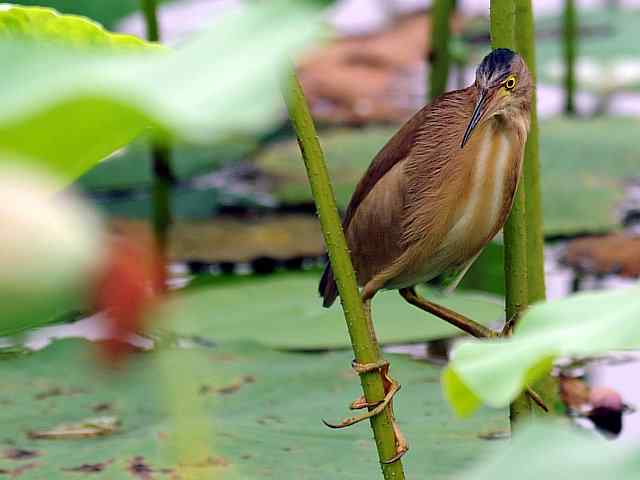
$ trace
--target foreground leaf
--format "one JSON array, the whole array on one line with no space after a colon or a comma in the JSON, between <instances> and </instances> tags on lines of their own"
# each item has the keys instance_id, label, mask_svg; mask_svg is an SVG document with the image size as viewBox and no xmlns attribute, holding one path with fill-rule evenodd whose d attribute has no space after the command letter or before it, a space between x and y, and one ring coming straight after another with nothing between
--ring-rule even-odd
<instances>
[{"instance_id":1,"label":"foreground leaf","mask_svg":"<svg viewBox=\"0 0 640 480\"><path fill-rule=\"evenodd\" d=\"M210 143L237 130L256 130L267 125L281 104L276 83L279 65L284 56L302 48L317 32L314 13L309 7L284 0L255 4L216 23L210 30L176 52L165 54L127 54L110 51L91 51L7 41L0 44L0 57L3 61L3 87L0 91L0 150L47 166L70 181L151 126L158 132L196 143Z\"/></svg>"},{"instance_id":2,"label":"foreground leaf","mask_svg":"<svg viewBox=\"0 0 640 480\"><path fill-rule=\"evenodd\" d=\"M339 306L327 310L322 308L317 293L318 274L292 273L250 280L225 286L202 288L176 299L169 309L167 316L175 321L180 334L205 336L215 341L250 340L273 347L291 349L318 350L349 347L349 340ZM446 323L407 304L396 292L385 292L376 297L373 303L373 317L379 341L383 343L414 342L448 337L458 334L457 330ZM475 320L485 324L500 321L503 309L501 302L494 297L457 294L442 296L428 290L423 290L423 294L435 301L467 315L472 315Z\"/></svg>"},{"instance_id":3,"label":"foreground leaf","mask_svg":"<svg viewBox=\"0 0 640 480\"><path fill-rule=\"evenodd\" d=\"M0 37L4 42L9 39L32 40L43 42L50 42L77 47L107 47L119 49L128 49L133 51L145 49L158 50L164 50L160 45L150 43L131 35L108 32L99 24L85 17L73 15L63 15L52 9L39 7L26 7L15 5L0 5Z\"/></svg>"},{"instance_id":4,"label":"foreground leaf","mask_svg":"<svg viewBox=\"0 0 640 480\"><path fill-rule=\"evenodd\" d=\"M452 359L443 376L443 386L446 396L458 413L465 415L473 412L481 402L493 407L506 407L527 385L533 383L551 369L553 359L559 356L586 356L604 353L613 350L640 348L640 324L636 321L640 316L640 286L613 292L580 294L564 300L534 306L528 311L520 322L513 338L493 341L467 341L457 346L452 353Z\"/></svg>"},{"instance_id":5,"label":"foreground leaf","mask_svg":"<svg viewBox=\"0 0 640 480\"><path fill-rule=\"evenodd\" d=\"M97 478L122 479L143 478L138 472L144 471L148 478L182 477L185 468L194 468L198 478L248 479L267 478L322 480L329 478L368 480L379 476L375 450L369 429L364 424L338 433L323 426L319 418L340 418L358 390L358 377L350 371L350 353L313 354L280 353L247 344L225 345L210 349L176 350L133 356L128 370L115 377L96 370L83 341L64 340L28 357L0 362L0 374L3 379L1 420L4 434L0 451L0 471L9 473L21 468L21 480L74 478L91 469ZM396 400L399 412L413 412L412 416L399 415L400 426L411 442L411 451L403 460L412 478L459 479L460 471L483 455L491 445L479 435L507 429L506 412L487 412L471 421L455 420L442 399L438 386L439 368L391 355L393 375L404 385ZM108 436L43 440L29 438L28 432L52 429L60 425L83 423L95 417L117 417L118 428ZM199 427L210 433L206 456L180 462L180 447L194 451L203 446L193 440ZM22 459L15 459L11 452L22 452Z\"/></svg>"},{"instance_id":6,"label":"foreground leaf","mask_svg":"<svg viewBox=\"0 0 640 480\"><path fill-rule=\"evenodd\" d=\"M600 480L605 479L628 480L637 479L640 466L637 453L637 446L608 441L589 432L582 432L558 425L536 424L521 429L509 445L496 448L493 454L459 477L462 480L507 480L516 477L520 480Z\"/></svg>"},{"instance_id":7,"label":"foreground leaf","mask_svg":"<svg viewBox=\"0 0 640 480\"><path fill-rule=\"evenodd\" d=\"M139 0L110 0L107 2L98 2L94 0L20 0L20 4L37 6L50 7L66 14L72 14L85 16L99 22L110 29L115 29L119 20L120 20L128 15L139 11L140 5ZM158 3L165 3L171 0L158 0Z\"/></svg>"}]
</instances>

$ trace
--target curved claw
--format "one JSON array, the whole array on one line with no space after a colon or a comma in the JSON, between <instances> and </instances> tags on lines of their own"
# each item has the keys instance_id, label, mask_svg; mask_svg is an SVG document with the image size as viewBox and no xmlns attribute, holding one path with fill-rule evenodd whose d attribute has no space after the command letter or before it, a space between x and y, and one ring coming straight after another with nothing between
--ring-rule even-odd
<instances>
[{"instance_id":1,"label":"curved claw","mask_svg":"<svg viewBox=\"0 0 640 480\"><path fill-rule=\"evenodd\" d=\"M408 452L409 448L408 444L405 437L401 432L395 418L392 418L392 422L396 443L396 454L390 459L380 462L383 464L389 464L393 463L397 461Z\"/></svg>"},{"instance_id":2,"label":"curved claw","mask_svg":"<svg viewBox=\"0 0 640 480\"><path fill-rule=\"evenodd\" d=\"M354 401L349 405L349 409L352 410L358 410L366 408L374 408L379 405L382 401L368 403L364 397L365 396L361 396L360 398Z\"/></svg>"},{"instance_id":3,"label":"curved claw","mask_svg":"<svg viewBox=\"0 0 640 480\"><path fill-rule=\"evenodd\" d=\"M361 364L354 359L351 364L354 371L360 375L361 374L368 373L374 371L383 369L389 367L389 362L383 359L373 363L369 363Z\"/></svg>"},{"instance_id":4,"label":"curved claw","mask_svg":"<svg viewBox=\"0 0 640 480\"><path fill-rule=\"evenodd\" d=\"M393 383L382 401L371 410L363 414L345 419L337 424L330 423L323 419L323 423L328 427L334 429L339 429L347 427L368 419L381 413L391 401L396 393L400 389L400 385L396 383Z\"/></svg>"},{"instance_id":5,"label":"curved claw","mask_svg":"<svg viewBox=\"0 0 640 480\"><path fill-rule=\"evenodd\" d=\"M381 463L386 465L391 464L399 460L409 451L408 447L403 449L399 449L397 453L390 459L389 460L381 461Z\"/></svg>"}]
</instances>

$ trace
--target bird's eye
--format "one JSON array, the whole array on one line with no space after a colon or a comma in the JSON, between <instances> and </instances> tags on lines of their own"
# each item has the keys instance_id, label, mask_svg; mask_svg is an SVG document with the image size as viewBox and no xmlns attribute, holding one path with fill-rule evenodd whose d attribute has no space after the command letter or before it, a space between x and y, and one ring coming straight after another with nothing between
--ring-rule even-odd
<instances>
[{"instance_id":1,"label":"bird's eye","mask_svg":"<svg viewBox=\"0 0 640 480\"><path fill-rule=\"evenodd\" d=\"M517 82L516 77L512 75L505 80L503 84L504 86L507 90L513 90L515 87Z\"/></svg>"}]
</instances>

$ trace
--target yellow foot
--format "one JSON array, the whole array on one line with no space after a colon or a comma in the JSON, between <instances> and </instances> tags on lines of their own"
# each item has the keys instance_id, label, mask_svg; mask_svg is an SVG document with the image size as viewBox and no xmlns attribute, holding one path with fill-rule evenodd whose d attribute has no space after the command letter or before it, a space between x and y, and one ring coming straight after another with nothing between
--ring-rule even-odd
<instances>
[{"instance_id":1,"label":"yellow foot","mask_svg":"<svg viewBox=\"0 0 640 480\"><path fill-rule=\"evenodd\" d=\"M401 458L409 449L407 441L398 426L393 413L393 398L400 388L400 384L391 378L388 373L389 369L389 364L385 359L375 363L359 364L354 360L351 367L360 375L374 371L380 371L383 379L385 391L385 396L383 400L376 402L369 402L362 396L350 404L349 408L353 410L368 408L368 412L345 419L339 423L333 424L323 420L323 423L330 428L338 429L347 427L371 418L383 412L385 408L389 405L392 425L394 431L396 446L396 454L390 459L381 462L387 464L393 463Z\"/></svg>"}]
</instances>

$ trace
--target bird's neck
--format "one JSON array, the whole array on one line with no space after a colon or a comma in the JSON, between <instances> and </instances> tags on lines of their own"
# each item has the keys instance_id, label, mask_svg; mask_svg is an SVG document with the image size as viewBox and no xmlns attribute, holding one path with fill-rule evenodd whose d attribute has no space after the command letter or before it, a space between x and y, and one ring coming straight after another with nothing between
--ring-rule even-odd
<instances>
[{"instance_id":1,"label":"bird's neck","mask_svg":"<svg viewBox=\"0 0 640 480\"><path fill-rule=\"evenodd\" d=\"M518 138L520 142L524 143L527 138L530 126L530 110L527 108L509 108L492 118L494 125L500 129L511 131Z\"/></svg>"}]
</instances>

